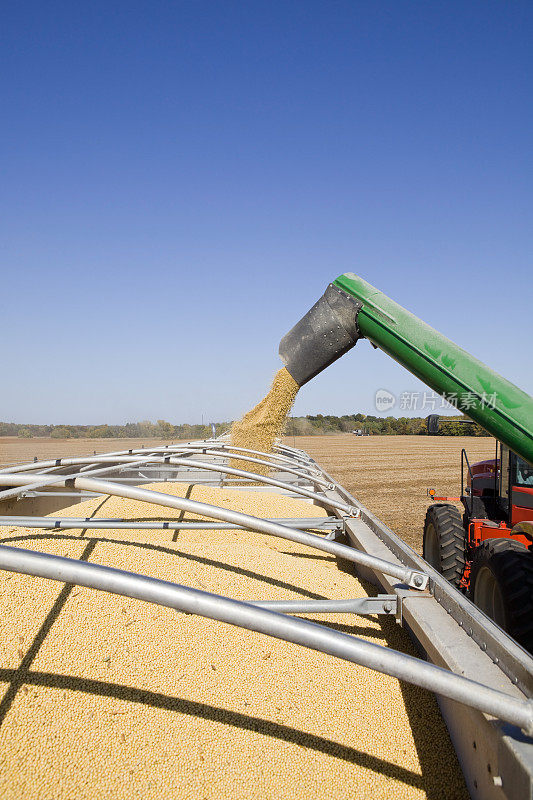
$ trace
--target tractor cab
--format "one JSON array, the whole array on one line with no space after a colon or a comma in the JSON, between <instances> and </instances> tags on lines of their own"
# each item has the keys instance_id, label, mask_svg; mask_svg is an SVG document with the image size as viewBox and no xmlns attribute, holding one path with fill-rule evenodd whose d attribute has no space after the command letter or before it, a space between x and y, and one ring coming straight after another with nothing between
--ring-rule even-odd
<instances>
[{"instance_id":1,"label":"tractor cab","mask_svg":"<svg viewBox=\"0 0 533 800\"><path fill-rule=\"evenodd\" d=\"M470 466L465 450L462 451L462 481L461 500L465 509L465 524L474 526L470 538L472 545L494 537L493 528L495 522L509 530L509 538L516 539L529 546L533 543L533 536L523 535L528 527L521 524L528 521L533 532L533 466L515 453L502 443L498 443L496 458L479 462ZM463 490L463 478L466 472L466 485Z\"/></svg>"},{"instance_id":2,"label":"tractor cab","mask_svg":"<svg viewBox=\"0 0 533 800\"><path fill-rule=\"evenodd\" d=\"M501 443L497 443L495 458L470 465L466 451L461 452L461 500L464 510L462 516L457 506L446 503L433 504L428 508L425 521L423 547L424 558L460 590L467 594L475 604L529 651L533 653L533 466ZM460 499L443 497L438 500Z\"/></svg>"},{"instance_id":3,"label":"tractor cab","mask_svg":"<svg viewBox=\"0 0 533 800\"><path fill-rule=\"evenodd\" d=\"M524 521L533 520L533 466L517 455L513 453L512 456L510 473L511 477L511 524L514 525Z\"/></svg>"}]
</instances>

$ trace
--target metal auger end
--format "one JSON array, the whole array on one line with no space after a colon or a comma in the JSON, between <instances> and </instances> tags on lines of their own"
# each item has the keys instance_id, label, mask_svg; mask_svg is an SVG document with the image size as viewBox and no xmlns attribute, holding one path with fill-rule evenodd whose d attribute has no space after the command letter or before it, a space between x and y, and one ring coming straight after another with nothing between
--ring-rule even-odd
<instances>
[{"instance_id":1,"label":"metal auger end","mask_svg":"<svg viewBox=\"0 0 533 800\"><path fill-rule=\"evenodd\" d=\"M335 285L330 284L323 295L299 322L282 338L279 348L279 354L287 369L299 386L302 386L353 347L361 336L357 324L357 315L361 307L362 303Z\"/></svg>"}]
</instances>

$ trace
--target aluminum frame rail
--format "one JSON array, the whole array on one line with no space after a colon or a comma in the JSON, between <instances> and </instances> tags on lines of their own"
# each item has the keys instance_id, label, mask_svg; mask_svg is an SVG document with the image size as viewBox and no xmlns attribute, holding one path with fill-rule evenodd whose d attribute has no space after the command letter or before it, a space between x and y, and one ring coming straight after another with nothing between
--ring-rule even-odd
<instances>
[{"instance_id":1,"label":"aluminum frame rail","mask_svg":"<svg viewBox=\"0 0 533 800\"><path fill-rule=\"evenodd\" d=\"M202 522L184 522L177 519L157 520L142 522L117 519L94 518L46 517L0 516L0 527L9 526L16 526L28 528L37 528L50 530L59 529L103 530L107 529L140 530L243 530L242 526L226 523ZM266 521L280 524L287 527L310 531L320 530L333 531L342 529L342 523L337 517L310 517L308 518L271 518Z\"/></svg>"}]
</instances>

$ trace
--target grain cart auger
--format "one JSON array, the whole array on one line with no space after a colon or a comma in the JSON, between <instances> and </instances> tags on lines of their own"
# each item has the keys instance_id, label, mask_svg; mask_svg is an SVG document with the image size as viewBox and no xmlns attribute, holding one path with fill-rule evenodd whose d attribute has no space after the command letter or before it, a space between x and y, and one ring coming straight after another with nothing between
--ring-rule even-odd
<instances>
[{"instance_id":1,"label":"grain cart auger","mask_svg":"<svg viewBox=\"0 0 533 800\"><path fill-rule=\"evenodd\" d=\"M300 387L355 345L359 338L367 338L445 399L468 397L466 414L497 439L500 454L492 461L470 466L464 452L462 456L467 468L467 487L461 493L465 511L462 517L454 505L434 504L428 509L424 533L424 556L428 562L465 593L487 614L526 648L533 652L533 398L505 379L356 275L348 273L337 278L313 307L280 342L279 353L288 370Z\"/></svg>"}]
</instances>

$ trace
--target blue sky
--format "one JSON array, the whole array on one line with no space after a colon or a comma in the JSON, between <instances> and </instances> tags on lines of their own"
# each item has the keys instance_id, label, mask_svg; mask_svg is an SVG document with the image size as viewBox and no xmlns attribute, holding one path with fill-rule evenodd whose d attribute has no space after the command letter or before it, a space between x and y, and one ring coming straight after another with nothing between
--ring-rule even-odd
<instances>
[{"instance_id":1,"label":"blue sky","mask_svg":"<svg viewBox=\"0 0 533 800\"><path fill-rule=\"evenodd\" d=\"M173 422L236 418L262 396L279 364L278 342L340 272L354 271L529 392L533 393L531 336L532 278L533 6L528 1L331 2L149 2L74 4L63 2L4 4L0 34L0 75L3 115L0 137L1 314L3 334L0 419L21 422L86 423L165 418ZM375 390L423 391L424 387L382 353L363 343L301 390L294 413L374 413Z\"/></svg>"}]
</instances>

